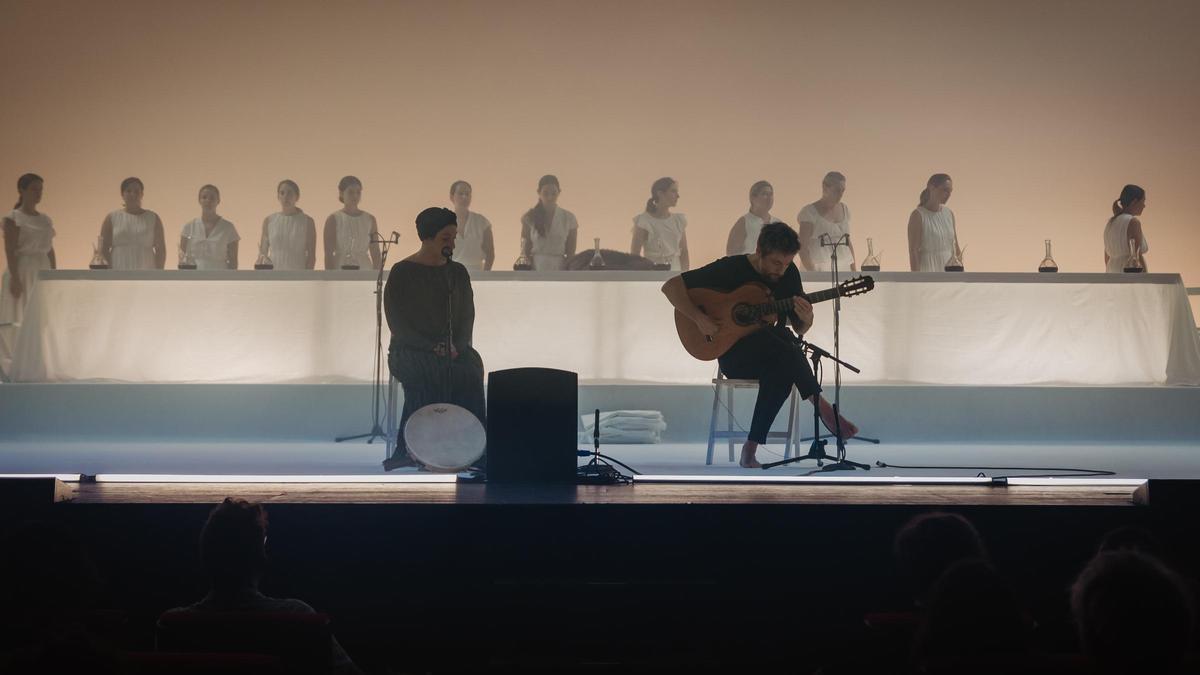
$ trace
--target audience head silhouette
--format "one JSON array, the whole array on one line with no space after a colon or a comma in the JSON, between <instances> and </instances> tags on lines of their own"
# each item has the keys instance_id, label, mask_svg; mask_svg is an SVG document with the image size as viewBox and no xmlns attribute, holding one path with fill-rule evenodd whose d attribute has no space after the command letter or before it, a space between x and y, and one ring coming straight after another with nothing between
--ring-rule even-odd
<instances>
[{"instance_id":1,"label":"audience head silhouette","mask_svg":"<svg viewBox=\"0 0 1200 675\"><path fill-rule=\"evenodd\" d=\"M926 665L951 663L983 654L1023 653L1028 649L1030 625L1012 589L989 563L978 559L966 559L952 564L935 583L930 594L929 607L917 638L915 656Z\"/></svg>"},{"instance_id":2,"label":"audience head silhouette","mask_svg":"<svg viewBox=\"0 0 1200 675\"><path fill-rule=\"evenodd\" d=\"M1082 571L1072 587L1071 606L1083 651L1102 672L1140 673L1168 671L1182 662L1188 650L1194 622L1194 608L1190 589L1165 565L1154 557L1135 550L1119 550L1100 553Z\"/></svg>"},{"instance_id":3,"label":"audience head silhouette","mask_svg":"<svg viewBox=\"0 0 1200 675\"><path fill-rule=\"evenodd\" d=\"M267 515L262 506L245 500L228 497L211 512L201 534L200 547L202 564L215 590L235 590L256 586L265 568L266 558Z\"/></svg>"},{"instance_id":4,"label":"audience head silhouette","mask_svg":"<svg viewBox=\"0 0 1200 675\"><path fill-rule=\"evenodd\" d=\"M930 512L913 517L896 533L893 549L899 571L909 585L913 597L920 605L926 601L933 586L946 570L956 562L965 559L987 559L987 554L981 537L973 525L961 515L943 512Z\"/></svg>"}]
</instances>

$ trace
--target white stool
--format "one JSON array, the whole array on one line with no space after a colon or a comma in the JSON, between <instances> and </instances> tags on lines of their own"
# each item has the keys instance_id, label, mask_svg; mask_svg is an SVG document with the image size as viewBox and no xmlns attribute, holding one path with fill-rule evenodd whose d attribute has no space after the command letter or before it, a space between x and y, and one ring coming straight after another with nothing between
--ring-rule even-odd
<instances>
[{"instance_id":1,"label":"white stool","mask_svg":"<svg viewBox=\"0 0 1200 675\"><path fill-rule=\"evenodd\" d=\"M735 431L733 426L734 394L735 389L757 389L759 385L758 380L748 379L731 379L724 376L718 367L716 377L712 379L714 394L707 449L706 465L713 464L714 447L717 439L728 439L729 462L735 461L735 439L745 440L746 432L741 430ZM791 458L793 439L799 436L796 434L799 405L796 389L793 385L789 399L789 410L787 431L768 431L767 440L782 438L785 442L785 458ZM726 397L725 410L726 421L724 430L717 429L721 393L724 388Z\"/></svg>"}]
</instances>

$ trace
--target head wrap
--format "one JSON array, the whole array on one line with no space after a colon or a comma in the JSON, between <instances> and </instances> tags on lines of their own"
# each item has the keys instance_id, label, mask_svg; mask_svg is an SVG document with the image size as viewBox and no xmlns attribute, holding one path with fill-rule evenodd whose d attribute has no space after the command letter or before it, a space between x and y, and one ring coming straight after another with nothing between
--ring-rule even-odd
<instances>
[{"instance_id":1,"label":"head wrap","mask_svg":"<svg viewBox=\"0 0 1200 675\"><path fill-rule=\"evenodd\" d=\"M451 225L457 225L457 218L455 212L441 207L430 207L419 213L415 221L419 239L423 241L433 238L444 228Z\"/></svg>"}]
</instances>

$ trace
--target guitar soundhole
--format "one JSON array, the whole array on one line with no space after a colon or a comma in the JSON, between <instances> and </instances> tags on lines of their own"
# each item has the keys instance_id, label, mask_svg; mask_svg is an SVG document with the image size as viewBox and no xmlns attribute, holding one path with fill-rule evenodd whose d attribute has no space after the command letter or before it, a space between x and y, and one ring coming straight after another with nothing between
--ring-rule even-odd
<instances>
[{"instance_id":1,"label":"guitar soundhole","mask_svg":"<svg viewBox=\"0 0 1200 675\"><path fill-rule=\"evenodd\" d=\"M736 324L740 326L748 326L756 323L756 319L753 314L753 310L752 306L745 303L740 303L735 305L732 311L732 316Z\"/></svg>"}]
</instances>

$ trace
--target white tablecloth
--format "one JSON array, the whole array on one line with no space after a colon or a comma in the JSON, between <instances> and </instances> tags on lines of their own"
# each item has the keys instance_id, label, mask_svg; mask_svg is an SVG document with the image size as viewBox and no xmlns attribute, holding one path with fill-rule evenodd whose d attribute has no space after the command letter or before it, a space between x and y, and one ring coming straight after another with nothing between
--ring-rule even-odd
<instances>
[{"instance_id":1,"label":"white tablecloth","mask_svg":"<svg viewBox=\"0 0 1200 675\"><path fill-rule=\"evenodd\" d=\"M354 382L371 380L375 277L369 272L247 272L198 272L43 271L16 342L11 379L22 382L106 380L129 382ZM861 376L844 372L844 382L979 385L1068 384L1200 384L1200 344L1185 290L1179 275L875 273L876 291L842 301L841 356L862 369ZM488 370L525 366L554 367L578 372L580 379L702 384L712 377L715 365L692 360L677 343L671 309L658 288L670 273L572 272L546 273L479 272L473 279L477 316L473 337ZM832 303L822 303L809 338L832 352ZM830 286L827 274L804 274L808 291Z\"/></svg>"}]
</instances>

